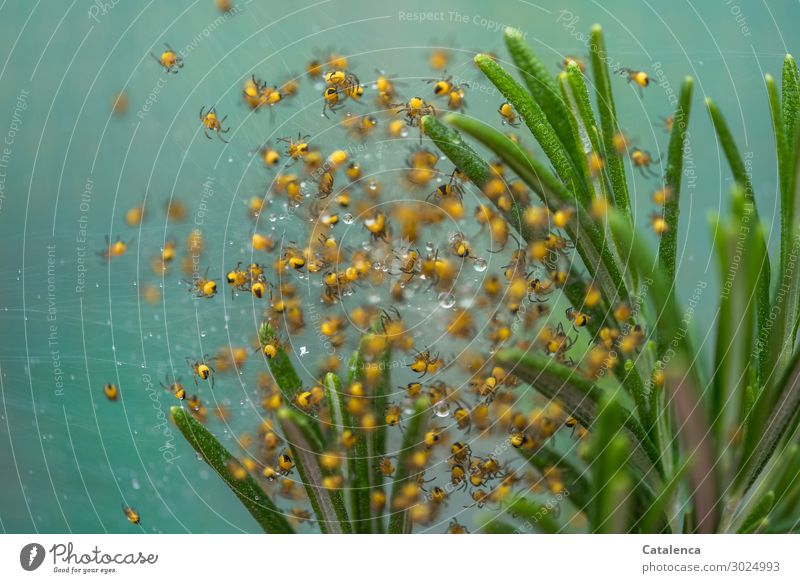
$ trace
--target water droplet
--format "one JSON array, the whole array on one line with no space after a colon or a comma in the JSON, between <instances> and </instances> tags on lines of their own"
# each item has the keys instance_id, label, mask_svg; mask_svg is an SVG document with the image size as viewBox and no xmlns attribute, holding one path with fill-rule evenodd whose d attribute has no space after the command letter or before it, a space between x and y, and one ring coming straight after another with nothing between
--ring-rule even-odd
<instances>
[{"instance_id":1,"label":"water droplet","mask_svg":"<svg viewBox=\"0 0 800 583\"><path fill-rule=\"evenodd\" d=\"M412 415L415 411L413 405L413 401L411 398L405 397L402 403L403 411L404 415Z\"/></svg>"},{"instance_id":2,"label":"water droplet","mask_svg":"<svg viewBox=\"0 0 800 583\"><path fill-rule=\"evenodd\" d=\"M436 403L434 407L435 415L441 418L448 417L450 414L450 406L448 402L444 400L441 400Z\"/></svg>"},{"instance_id":3,"label":"water droplet","mask_svg":"<svg viewBox=\"0 0 800 583\"><path fill-rule=\"evenodd\" d=\"M342 217L343 222L348 225L353 224L354 220L353 214L347 213Z\"/></svg>"},{"instance_id":4,"label":"water droplet","mask_svg":"<svg viewBox=\"0 0 800 583\"><path fill-rule=\"evenodd\" d=\"M455 296L451 293L447 292L441 292L438 296L439 305L443 308L446 309L452 308L455 304L456 300Z\"/></svg>"},{"instance_id":5,"label":"water droplet","mask_svg":"<svg viewBox=\"0 0 800 583\"><path fill-rule=\"evenodd\" d=\"M483 272L487 269L488 265L486 260L482 258L477 258L474 262L474 263L473 267L476 272Z\"/></svg>"}]
</instances>

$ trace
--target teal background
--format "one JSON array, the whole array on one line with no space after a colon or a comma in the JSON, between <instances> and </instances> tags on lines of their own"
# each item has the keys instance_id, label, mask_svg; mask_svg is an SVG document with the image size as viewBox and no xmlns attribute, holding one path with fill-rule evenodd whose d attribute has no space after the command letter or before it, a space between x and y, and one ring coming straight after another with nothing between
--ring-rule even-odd
<instances>
[{"instance_id":1,"label":"teal background","mask_svg":"<svg viewBox=\"0 0 800 583\"><path fill-rule=\"evenodd\" d=\"M83 0L13 0L0 3L0 141L17 125L6 161L0 221L0 526L4 532L135 532L119 511L123 500L142 512L144 532L234 532L255 530L255 522L176 434L175 463L165 462L158 406L165 413L174 400L157 385L173 367L183 371L185 355L216 351L221 344L249 345L259 312L248 299L232 303L226 293L213 310L197 310L173 274L165 282L163 307L139 302L139 284L154 280L148 260L168 236L183 241L190 225L165 228L161 207L172 195L187 203L190 219L196 215L204 180L212 174L215 184L204 226L209 264L221 267L246 248L250 224L244 214L244 200L263 191L265 173L251 152L268 137L321 132L331 125L320 117L317 94L305 81L298 100L271 115L248 116L238 97L242 81L252 70L276 82L300 72L316 50L334 47L352 58L354 70L367 80L376 66L407 80L402 95L432 75L424 62L430 45L454 45L457 56L450 72L473 81L467 112L494 121L500 98L487 92L469 58L476 50L489 50L506 59L500 31L480 24L481 17L523 28L530 43L554 69L564 54L586 55L583 46L557 20L562 9L576 15L575 30L585 36L594 21L604 25L610 54L626 66L649 70L660 61L666 80L676 92L685 73L697 78L691 134L697 185L683 194L678 299L688 300L699 280L708 282L695 319L698 343L708 352L716 302L714 263L710 254L708 212L725 209L730 177L701 100L712 95L726 114L742 150L752 154L752 177L764 222L777 226L776 166L763 74L779 75L784 53L798 51L796 29L800 14L798 2L654 1L552 2L406 1L387 3L337 0L293 3L236 0L239 12L221 22L212 1L121 1L93 20L87 13L94 4ZM642 98L619 78L614 86L623 124L636 144L657 154L667 141L657 119L671 112L664 87L649 87ZM83 293L76 293L76 239L80 214L87 214L90 254L102 248L105 235L131 241L129 254L109 266L91 254ZM249 377L227 383L213 395L233 411L231 426L254 430L259 419L247 400L256 394ZM57 341L65 389L58 395L48 334L48 245L53 247ZM214 104L229 117L231 146L207 141L198 131L198 109ZM166 78L149 55L167 42L178 50L198 40L179 75ZM646 222L653 183L637 179L634 198L638 220ZM153 207L141 230L124 225L124 212L144 199ZM120 120L110 115L111 98L123 87L130 98L130 112ZM444 20L420 23L401 20L399 12L442 11ZM144 121L135 115L159 80L167 81ZM101 385L116 381L123 393L117 404L105 401ZM80 211L80 198L89 177L93 184L89 212ZM28 91L25 110L15 119L17 96ZM214 432L232 441L231 431L213 419ZM157 390L156 407L144 388L149 377ZM322 134L319 143L334 144L332 134ZM451 10L466 18L466 24L453 21ZM773 252L777 247L777 229L770 236Z\"/></svg>"}]
</instances>

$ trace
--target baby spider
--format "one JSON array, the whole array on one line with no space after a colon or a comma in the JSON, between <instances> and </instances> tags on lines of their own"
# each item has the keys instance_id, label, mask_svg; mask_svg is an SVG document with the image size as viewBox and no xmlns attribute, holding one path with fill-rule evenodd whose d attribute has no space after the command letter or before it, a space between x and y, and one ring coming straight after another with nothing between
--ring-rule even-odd
<instances>
[{"instance_id":1,"label":"baby spider","mask_svg":"<svg viewBox=\"0 0 800 583\"><path fill-rule=\"evenodd\" d=\"M230 130L230 128L223 128L222 125L227 118L227 116L219 119L215 109L213 106L207 111L205 110L205 106L203 106L200 111L200 119L204 127L204 133L208 139L212 139L211 135L208 134L209 130L215 132L220 140L226 143L229 142L221 136Z\"/></svg>"},{"instance_id":2,"label":"baby spider","mask_svg":"<svg viewBox=\"0 0 800 583\"><path fill-rule=\"evenodd\" d=\"M439 356L439 354L434 355L428 350L416 354L413 362L408 366L412 371L420 374L420 378L424 377L427 374L435 374L443 364L443 362Z\"/></svg>"},{"instance_id":3,"label":"baby spider","mask_svg":"<svg viewBox=\"0 0 800 583\"><path fill-rule=\"evenodd\" d=\"M105 237L106 247L102 250L97 252L98 256L106 260L110 260L115 257L119 257L125 254L129 245L119 237L112 244L108 236Z\"/></svg>"},{"instance_id":4,"label":"baby spider","mask_svg":"<svg viewBox=\"0 0 800 583\"><path fill-rule=\"evenodd\" d=\"M447 199L455 196L459 201L463 201L463 194L464 190L460 172L457 167L451 175L450 180L446 183L441 184L425 199L428 200L435 197L441 200Z\"/></svg>"},{"instance_id":5,"label":"baby spider","mask_svg":"<svg viewBox=\"0 0 800 583\"><path fill-rule=\"evenodd\" d=\"M654 160L649 152L645 150L634 148L630 154L630 158L635 168L637 168L643 177L657 177L659 174L650 167L660 162L660 160Z\"/></svg>"},{"instance_id":6,"label":"baby spider","mask_svg":"<svg viewBox=\"0 0 800 583\"><path fill-rule=\"evenodd\" d=\"M323 93L323 106L322 115L328 119L327 110L335 114L340 108L344 106L344 100L346 96L342 90L336 86L331 85L326 88Z\"/></svg>"},{"instance_id":7,"label":"baby spider","mask_svg":"<svg viewBox=\"0 0 800 583\"><path fill-rule=\"evenodd\" d=\"M215 280L208 279L207 277L209 269L207 268L204 275L201 277L197 276L191 281L182 280L189 288L189 292L196 298L211 298L215 296L217 292L217 284Z\"/></svg>"},{"instance_id":8,"label":"baby spider","mask_svg":"<svg viewBox=\"0 0 800 583\"><path fill-rule=\"evenodd\" d=\"M498 109L498 113L502 116L502 123L510 126L516 128L520 126L520 122L517 114L512 105L508 102L504 102Z\"/></svg>"},{"instance_id":9,"label":"baby spider","mask_svg":"<svg viewBox=\"0 0 800 583\"><path fill-rule=\"evenodd\" d=\"M436 116L436 110L433 105L428 104L421 97L413 97L404 104L393 104L391 108L397 108L396 114L405 114L405 119L408 126L420 128L420 142L422 139L422 134L421 121L423 116L430 115Z\"/></svg>"},{"instance_id":10,"label":"baby spider","mask_svg":"<svg viewBox=\"0 0 800 583\"><path fill-rule=\"evenodd\" d=\"M283 142L287 144L286 150L286 154L294 161L305 158L308 154L310 150L310 147L307 141L310 135L303 136L299 132L296 139L287 137L279 138L278 141Z\"/></svg>"},{"instance_id":11,"label":"baby spider","mask_svg":"<svg viewBox=\"0 0 800 583\"><path fill-rule=\"evenodd\" d=\"M617 74L625 76L628 82L636 85L641 95L643 96L642 89L648 87L650 80L648 74L643 71L640 71L623 67L615 71Z\"/></svg>"},{"instance_id":12,"label":"baby spider","mask_svg":"<svg viewBox=\"0 0 800 583\"><path fill-rule=\"evenodd\" d=\"M210 357L206 353L201 360L194 360L190 357L186 357L187 364L193 372L195 384L197 385L197 379L208 381L210 380L212 390L214 387L214 381L215 369L208 364L211 361L215 360L217 357Z\"/></svg>"},{"instance_id":13,"label":"baby spider","mask_svg":"<svg viewBox=\"0 0 800 583\"><path fill-rule=\"evenodd\" d=\"M165 49L159 57L152 53L151 56L164 68L166 73L170 73L177 74L179 69L183 67L183 60L169 45L165 43Z\"/></svg>"}]
</instances>

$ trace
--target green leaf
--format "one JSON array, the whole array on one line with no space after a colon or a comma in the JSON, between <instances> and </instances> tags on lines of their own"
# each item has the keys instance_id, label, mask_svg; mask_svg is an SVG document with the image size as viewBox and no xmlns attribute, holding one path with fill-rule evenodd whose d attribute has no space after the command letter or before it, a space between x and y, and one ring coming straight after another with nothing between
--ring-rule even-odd
<instances>
[{"instance_id":1,"label":"green leaf","mask_svg":"<svg viewBox=\"0 0 800 583\"><path fill-rule=\"evenodd\" d=\"M540 107L526 91L498 64L488 56L480 54L475 56L475 62L481 70L505 97L521 117L540 145L560 177L571 186L584 206L588 205L589 201L586 185L563 144Z\"/></svg>"},{"instance_id":2,"label":"green leaf","mask_svg":"<svg viewBox=\"0 0 800 583\"><path fill-rule=\"evenodd\" d=\"M338 443L341 435L345 428L350 428L351 424L349 414L346 409L345 397L342 390L341 381L337 375L328 371L323 380L323 386L328 407L330 412L331 422L330 430L332 443Z\"/></svg>"},{"instance_id":3,"label":"green leaf","mask_svg":"<svg viewBox=\"0 0 800 583\"><path fill-rule=\"evenodd\" d=\"M718 221L715 226L715 245L719 258L722 285L715 352L715 370L711 404L711 414L721 472L726 476L732 469L734 453L738 453L736 445L730 441L735 434L741 437L742 425L747 413L747 388L750 383L754 334L755 300L758 274L757 255L741 251L753 247L758 225L754 228L748 227L748 208L740 185L732 194L732 218L725 223Z\"/></svg>"},{"instance_id":4,"label":"green leaf","mask_svg":"<svg viewBox=\"0 0 800 583\"><path fill-rule=\"evenodd\" d=\"M429 408L429 403L427 399L421 398L414 403L414 411L411 415L405 428L405 433L399 454L397 467L391 491L390 504L397 498L404 485L420 477L420 473L410 474L409 469L409 463L414 451L423 441L423 435L426 430L425 418L430 415ZM393 534L410 533L412 528L407 509L395 511L390 514L388 533Z\"/></svg>"},{"instance_id":5,"label":"green leaf","mask_svg":"<svg viewBox=\"0 0 800 583\"><path fill-rule=\"evenodd\" d=\"M619 130L608 68L609 57L606 50L602 29L599 25L594 25L591 30L589 48L596 92L597 108L601 124L602 135L605 147L606 163L614 195L615 207L631 223L630 203L623 159L616 151L614 144L614 139Z\"/></svg>"},{"instance_id":6,"label":"green leaf","mask_svg":"<svg viewBox=\"0 0 800 583\"><path fill-rule=\"evenodd\" d=\"M202 424L195 420L188 411L175 405L170 412L176 425L192 447L220 477L237 497L266 533L275 534L293 534L294 530L281 512L249 473L245 479L239 480L233 477L229 468L230 461L239 462Z\"/></svg>"},{"instance_id":7,"label":"green leaf","mask_svg":"<svg viewBox=\"0 0 800 583\"><path fill-rule=\"evenodd\" d=\"M564 146L571 155L576 166L580 165L584 156L579 142L575 140L567 119L567 110L559 95L558 90L552 76L544 65L525 41L523 36L519 30L512 28L506 28L504 35L507 48L525 83L532 97L539 105Z\"/></svg>"},{"instance_id":8,"label":"green leaf","mask_svg":"<svg viewBox=\"0 0 800 583\"><path fill-rule=\"evenodd\" d=\"M358 533L370 533L372 522L370 500L369 455L366 435L363 429L356 426L351 417L351 428L357 440L355 445L349 453L348 458L349 479L351 498L351 509L353 516L353 522ZM348 380L349 386L362 379L364 359L360 349L355 351L348 364Z\"/></svg>"},{"instance_id":9,"label":"green leaf","mask_svg":"<svg viewBox=\"0 0 800 583\"><path fill-rule=\"evenodd\" d=\"M798 113L800 113L800 74L796 63L792 55L787 54L784 59L782 75L782 106L783 120L785 128L785 134L787 141L787 146L791 146L798 131L797 125Z\"/></svg>"},{"instance_id":10,"label":"green leaf","mask_svg":"<svg viewBox=\"0 0 800 583\"><path fill-rule=\"evenodd\" d=\"M379 362L381 369L381 376L373 395L373 413L379 421L377 427L370 436L370 458L372 462L373 470L370 490L374 491L379 488L383 491L383 476L377 462L386 455L387 427L384 421L388 395L391 387L391 349L387 348L381 356ZM384 532L383 519L381 513L377 513L374 517L375 524L374 531L380 533Z\"/></svg>"},{"instance_id":11,"label":"green leaf","mask_svg":"<svg viewBox=\"0 0 800 583\"><path fill-rule=\"evenodd\" d=\"M312 428L311 419L303 413L283 406L276 414L285 438L290 445L294 463L306 492L322 533L340 534L353 532L348 516L341 489L331 490L322 487L325 474L318 461L322 452L322 445Z\"/></svg>"},{"instance_id":12,"label":"green leaf","mask_svg":"<svg viewBox=\"0 0 800 583\"><path fill-rule=\"evenodd\" d=\"M665 185L670 194L664 207L664 218L668 226L667 232L661 235L658 253L660 263L669 281L674 282L675 278L677 245L679 221L679 205L681 182L683 171L684 151L689 135L688 128L693 88L693 81L691 77L687 77L683 82L677 106L673 115L672 130L667 152L667 164L665 180ZM659 350L659 355L664 352Z\"/></svg>"},{"instance_id":13,"label":"green leaf","mask_svg":"<svg viewBox=\"0 0 800 583\"><path fill-rule=\"evenodd\" d=\"M302 382L286 352L282 345L279 345L276 356L266 359L270 370L281 391L284 398L288 401L293 401L302 386ZM277 335L266 320L259 327L259 337L262 347L268 343L277 339Z\"/></svg>"},{"instance_id":14,"label":"green leaf","mask_svg":"<svg viewBox=\"0 0 800 583\"><path fill-rule=\"evenodd\" d=\"M747 203L751 204L753 209L751 222L754 226L760 221L750 177L725 119L715 104L710 98L706 98L706 104L721 145L728 161L735 181L744 187L745 197ZM770 302L770 266L768 252L765 240L763 236L757 237L752 251L762 260L759 267L757 304L758 338L769 338L771 326L769 322ZM764 376L770 370L769 363L772 356L768 350L761 350L759 354L759 364L757 372L760 385L767 381Z\"/></svg>"}]
</instances>

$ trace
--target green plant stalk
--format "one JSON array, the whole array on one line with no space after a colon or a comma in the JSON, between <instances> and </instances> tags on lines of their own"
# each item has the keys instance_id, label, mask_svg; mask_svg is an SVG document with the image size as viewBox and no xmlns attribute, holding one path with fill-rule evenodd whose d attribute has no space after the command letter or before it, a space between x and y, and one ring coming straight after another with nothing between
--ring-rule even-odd
<instances>
[{"instance_id":1,"label":"green plant stalk","mask_svg":"<svg viewBox=\"0 0 800 583\"><path fill-rule=\"evenodd\" d=\"M373 413L380 421L377 428L372 432L370 444L371 448L371 457L373 469L371 486L372 490L379 489L383 490L383 476L378 466L378 460L386 455L387 428L384 420L387 401L387 396L390 392L391 380L391 349L389 348L381 355L381 377L376 387L373 397ZM374 532L381 533L385 531L381 513L377 513L374 517Z\"/></svg>"},{"instance_id":2,"label":"green plant stalk","mask_svg":"<svg viewBox=\"0 0 800 583\"><path fill-rule=\"evenodd\" d=\"M571 185L582 205L587 206L589 202L589 195L586 186L566 149L548 120L541 108L533 99L513 78L509 73L487 55L480 54L475 57L475 62L484 74L497 88L514 108L520 116L536 139L551 162L558 175L566 182Z\"/></svg>"},{"instance_id":3,"label":"green plant stalk","mask_svg":"<svg viewBox=\"0 0 800 583\"><path fill-rule=\"evenodd\" d=\"M760 220L753 192L752 184L743 160L740 154L724 117L715 104L710 98L706 98L706 104L719 139L733 175L735 181L744 187L746 201L752 206L752 221L757 224ZM768 251L764 237L756 237L753 252L763 260L759 267L757 299L757 338L768 338L770 333L769 315L770 309L770 267ZM759 387L763 386L766 382L764 375L770 368L772 356L768 350L760 350L757 371Z\"/></svg>"},{"instance_id":4,"label":"green plant stalk","mask_svg":"<svg viewBox=\"0 0 800 583\"><path fill-rule=\"evenodd\" d=\"M607 63L608 58L601 26L596 24L591 28L589 49L596 91L597 107L603 139L605 145L606 163L614 194L615 206L631 225L632 223L629 195L623 160L614 147L614 138L619 132L609 73Z\"/></svg>"},{"instance_id":5,"label":"green plant stalk","mask_svg":"<svg viewBox=\"0 0 800 583\"><path fill-rule=\"evenodd\" d=\"M348 454L348 466L350 478L351 508L355 528L357 533L369 533L371 529L371 518L369 470L369 455L366 435L363 429L355 427L354 423L350 426L357 439L356 443ZM350 385L360 380L363 373L363 356L360 349L355 351L348 364L348 381Z\"/></svg>"},{"instance_id":6,"label":"green plant stalk","mask_svg":"<svg viewBox=\"0 0 800 583\"><path fill-rule=\"evenodd\" d=\"M416 446L423 442L423 433L427 429L423 421L429 413L429 401L421 397L414 404L414 411L408 421L399 454L397 467L389 501L390 505L398 496L404 485L410 481L418 479L418 474L410 475L409 470L409 462ZM392 511L389 519L388 534L394 534L411 533L411 526L407 510L401 511Z\"/></svg>"},{"instance_id":7,"label":"green plant stalk","mask_svg":"<svg viewBox=\"0 0 800 583\"><path fill-rule=\"evenodd\" d=\"M586 160L580 147L580 142L575 140L566 117L567 109L560 97L552 76L544 65L525 41L519 30L512 28L506 28L504 35L507 48L525 83L532 97L540 106L560 140L572 157L573 163L577 166Z\"/></svg>"},{"instance_id":8,"label":"green plant stalk","mask_svg":"<svg viewBox=\"0 0 800 583\"><path fill-rule=\"evenodd\" d=\"M668 226L667 232L661 235L658 252L659 261L673 289L675 284L676 260L679 220L679 205L681 182L683 171L684 149L688 143L689 137L688 127L693 89L693 81L691 77L686 77L682 85L676 109L673 115L672 131L670 137L667 153L667 165L665 177L665 185L670 194L664 206L664 218ZM665 347L659 347L658 355L661 356Z\"/></svg>"},{"instance_id":9,"label":"green plant stalk","mask_svg":"<svg viewBox=\"0 0 800 583\"><path fill-rule=\"evenodd\" d=\"M295 410L283 406L276 414L285 437L290 444L294 463L307 494L318 524L322 533L342 534L352 532L352 526L349 519L341 489L330 490L321 486L325 473L318 462L322 450L322 444L317 438L311 427L310 418Z\"/></svg>"},{"instance_id":10,"label":"green plant stalk","mask_svg":"<svg viewBox=\"0 0 800 583\"><path fill-rule=\"evenodd\" d=\"M597 408L604 391L592 383L581 377L579 373L543 354L522 350L515 347L498 351L494 357L499 364L508 366L518 378L530 384L533 388L547 397L561 402L567 411L586 427L591 427L597 415ZM662 467L658 452L649 439L645 430L630 412L626 410L624 426L631 441L635 444L632 455L633 463L650 484L654 484L662 473Z\"/></svg>"},{"instance_id":11,"label":"green plant stalk","mask_svg":"<svg viewBox=\"0 0 800 583\"><path fill-rule=\"evenodd\" d=\"M189 443L210 467L217 473L266 533L275 534L294 534L294 530L281 512L249 473L244 480L234 479L227 464L235 458L213 435L186 410L175 405L170 412L176 425Z\"/></svg>"},{"instance_id":12,"label":"green plant stalk","mask_svg":"<svg viewBox=\"0 0 800 583\"><path fill-rule=\"evenodd\" d=\"M577 508L583 510L587 509L592 495L592 486L590 480L585 476L586 472L578 468L563 455L553 449L546 442L534 451L519 448L515 450L534 467L541 472L551 467L558 467L564 483L569 493L568 500Z\"/></svg>"}]
</instances>

